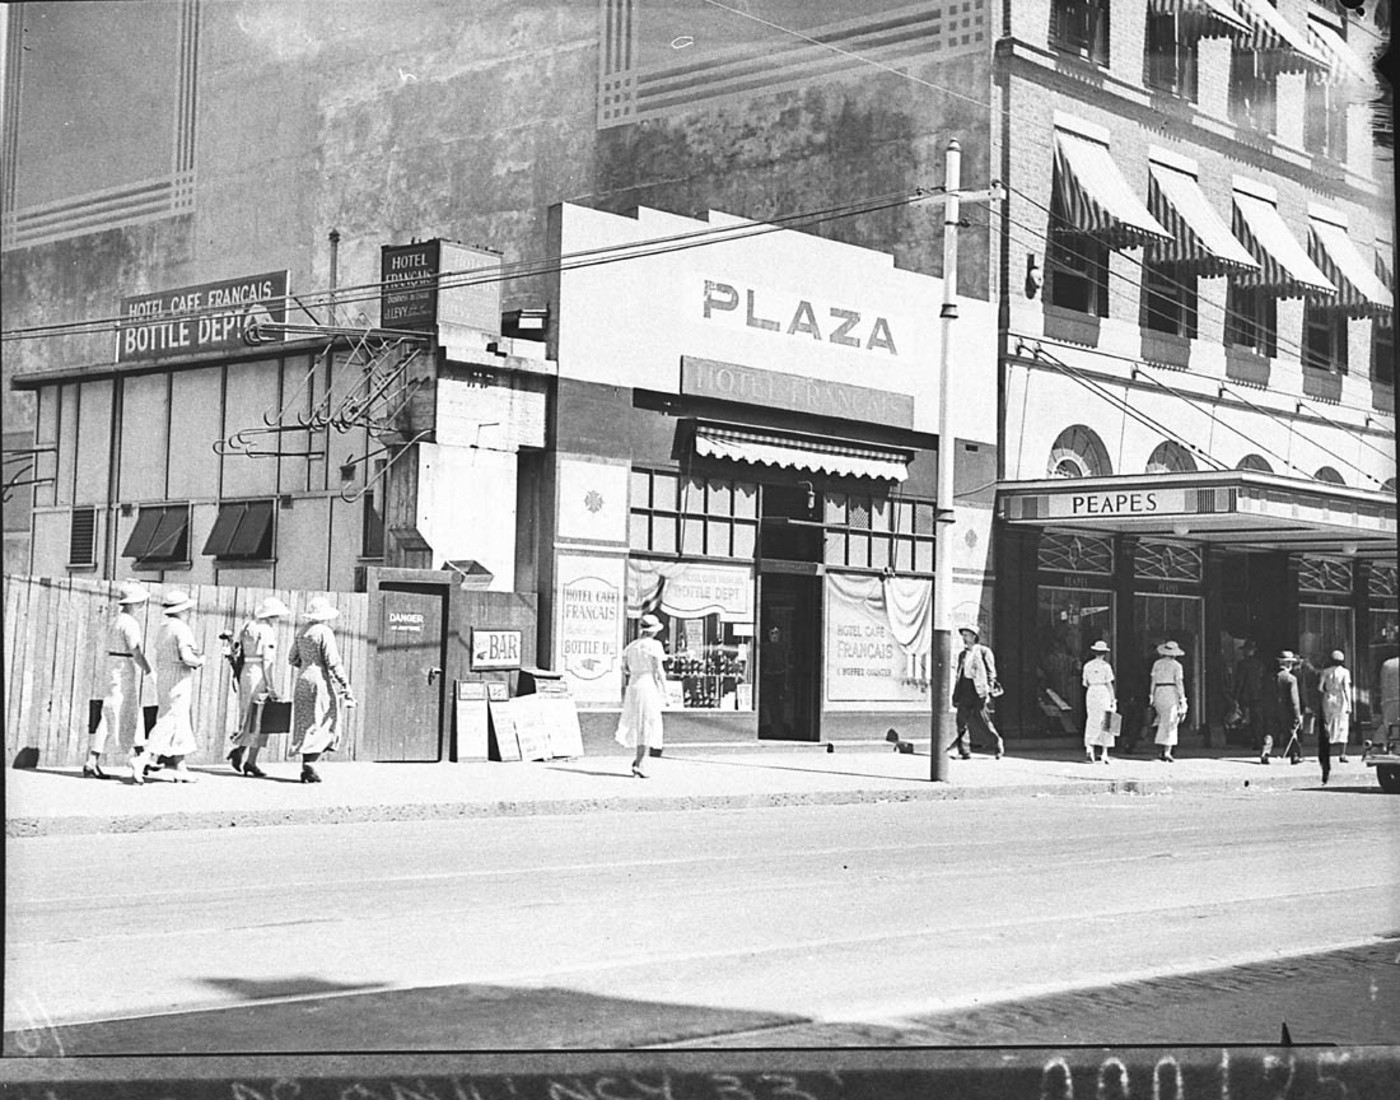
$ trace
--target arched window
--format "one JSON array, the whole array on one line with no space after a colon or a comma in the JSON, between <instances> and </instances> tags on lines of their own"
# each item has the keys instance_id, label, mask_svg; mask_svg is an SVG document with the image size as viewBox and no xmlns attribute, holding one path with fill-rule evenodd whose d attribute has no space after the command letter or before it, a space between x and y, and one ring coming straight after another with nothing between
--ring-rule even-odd
<instances>
[{"instance_id":1,"label":"arched window","mask_svg":"<svg viewBox=\"0 0 1400 1100\"><path fill-rule=\"evenodd\" d=\"M1240 470L1254 471L1265 473L1273 473L1272 467L1266 459L1256 453L1251 453L1242 458L1236 468Z\"/></svg>"},{"instance_id":2,"label":"arched window","mask_svg":"<svg viewBox=\"0 0 1400 1100\"><path fill-rule=\"evenodd\" d=\"M1314 478L1321 482L1340 485L1345 485L1344 477L1334 468L1330 466L1323 466L1316 471Z\"/></svg>"},{"instance_id":3,"label":"arched window","mask_svg":"<svg viewBox=\"0 0 1400 1100\"><path fill-rule=\"evenodd\" d=\"M1049 476L1071 478L1108 476L1112 474L1111 463L1106 449L1097 433L1084 425L1074 425L1061 432L1052 446L1047 471Z\"/></svg>"},{"instance_id":4,"label":"arched window","mask_svg":"<svg viewBox=\"0 0 1400 1100\"><path fill-rule=\"evenodd\" d=\"M1158 445L1149 458L1146 473L1173 473L1194 472L1197 468L1196 462L1188 450L1177 442L1169 440Z\"/></svg>"},{"instance_id":5,"label":"arched window","mask_svg":"<svg viewBox=\"0 0 1400 1100\"><path fill-rule=\"evenodd\" d=\"M1394 476L1384 482L1381 488L1383 492L1387 492L1392 496L1397 496L1397 480Z\"/></svg>"}]
</instances>

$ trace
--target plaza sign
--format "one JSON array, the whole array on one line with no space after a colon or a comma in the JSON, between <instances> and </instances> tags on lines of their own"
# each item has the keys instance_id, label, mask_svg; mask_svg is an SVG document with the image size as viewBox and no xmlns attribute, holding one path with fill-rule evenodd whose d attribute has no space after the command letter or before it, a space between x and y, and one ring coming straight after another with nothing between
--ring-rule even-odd
<instances>
[{"instance_id":1,"label":"plaza sign","mask_svg":"<svg viewBox=\"0 0 1400 1100\"><path fill-rule=\"evenodd\" d=\"M286 270L123 298L117 334L116 362L123 363L237 348L242 348L244 332L259 322L285 322L285 302L288 292L288 274ZM282 339L280 334L265 334L264 339Z\"/></svg>"}]
</instances>

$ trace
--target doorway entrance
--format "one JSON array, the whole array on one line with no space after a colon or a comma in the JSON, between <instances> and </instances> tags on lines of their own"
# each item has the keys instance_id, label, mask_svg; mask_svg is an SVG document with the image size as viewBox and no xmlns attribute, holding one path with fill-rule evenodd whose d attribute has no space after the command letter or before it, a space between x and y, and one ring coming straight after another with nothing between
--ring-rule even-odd
<instances>
[{"instance_id":1,"label":"doorway entrance","mask_svg":"<svg viewBox=\"0 0 1400 1100\"><path fill-rule=\"evenodd\" d=\"M818 688L820 680L821 634L820 612L822 588L820 576L765 572L761 582L759 624L758 737L764 739L815 741L820 737Z\"/></svg>"},{"instance_id":2,"label":"doorway entrance","mask_svg":"<svg viewBox=\"0 0 1400 1100\"><path fill-rule=\"evenodd\" d=\"M377 645L375 649L375 705L362 737L363 753L369 760L398 762L439 761L442 757L441 729L444 700L444 666L446 651L446 587L405 583L382 583L378 589L373 613L377 620Z\"/></svg>"}]
</instances>

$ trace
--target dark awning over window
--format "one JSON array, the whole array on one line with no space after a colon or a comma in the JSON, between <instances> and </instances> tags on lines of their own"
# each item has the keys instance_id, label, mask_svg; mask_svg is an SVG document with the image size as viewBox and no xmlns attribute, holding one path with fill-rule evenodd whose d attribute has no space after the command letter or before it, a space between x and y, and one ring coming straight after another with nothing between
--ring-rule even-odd
<instances>
[{"instance_id":1,"label":"dark awning over window","mask_svg":"<svg viewBox=\"0 0 1400 1100\"><path fill-rule=\"evenodd\" d=\"M1117 167L1107 146L1066 130L1055 130L1055 157L1057 196L1067 224L1053 227L1059 230L1093 235L1112 248L1132 247L1150 240L1168 241L1170 235L1137 197Z\"/></svg>"},{"instance_id":2,"label":"dark awning over window","mask_svg":"<svg viewBox=\"0 0 1400 1100\"><path fill-rule=\"evenodd\" d=\"M203 550L204 554L222 558L254 559L259 560L270 558L273 506L270 500L222 503L214 526Z\"/></svg>"},{"instance_id":3,"label":"dark awning over window","mask_svg":"<svg viewBox=\"0 0 1400 1100\"><path fill-rule=\"evenodd\" d=\"M1218 274L1242 270L1257 270L1259 265L1231 232L1229 226L1218 216L1201 190L1196 177L1184 170L1153 161L1149 166L1149 206L1151 213L1172 233L1173 241L1149 245L1149 257L1186 265L1204 274Z\"/></svg>"},{"instance_id":4,"label":"dark awning over window","mask_svg":"<svg viewBox=\"0 0 1400 1100\"><path fill-rule=\"evenodd\" d=\"M1309 250L1311 257L1337 287L1339 292L1338 305L1351 315L1376 315L1393 310L1392 295L1349 238L1347 228L1314 213L1310 221Z\"/></svg>"},{"instance_id":5,"label":"dark awning over window","mask_svg":"<svg viewBox=\"0 0 1400 1100\"><path fill-rule=\"evenodd\" d=\"M1280 216L1273 201L1236 189L1234 196L1234 232L1260 264L1259 271L1240 273L1235 279L1243 285L1263 287L1280 297L1301 297L1335 299L1337 291L1292 234Z\"/></svg>"},{"instance_id":6,"label":"dark awning over window","mask_svg":"<svg viewBox=\"0 0 1400 1100\"><path fill-rule=\"evenodd\" d=\"M189 505L166 505L142 506L139 511L137 522L126 544L123 555L141 561L184 561L188 556Z\"/></svg>"}]
</instances>

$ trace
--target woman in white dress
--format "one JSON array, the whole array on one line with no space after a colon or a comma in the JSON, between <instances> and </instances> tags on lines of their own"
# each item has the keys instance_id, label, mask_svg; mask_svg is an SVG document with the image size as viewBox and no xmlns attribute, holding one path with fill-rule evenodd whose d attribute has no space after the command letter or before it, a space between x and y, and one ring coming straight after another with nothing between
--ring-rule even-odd
<instances>
[{"instance_id":1,"label":"woman in white dress","mask_svg":"<svg viewBox=\"0 0 1400 1100\"><path fill-rule=\"evenodd\" d=\"M634 777L646 778L641 766L648 748L661 748L663 741L663 720L662 711L665 698L665 650L656 636L663 630L663 624L654 614L642 615L640 626L641 635L626 646L622 654L624 696L615 738L622 745L636 749L631 771Z\"/></svg>"},{"instance_id":2,"label":"woman in white dress","mask_svg":"<svg viewBox=\"0 0 1400 1100\"><path fill-rule=\"evenodd\" d=\"M243 663L238 679L239 729L233 740L234 747L228 758L235 771L256 778L263 778L267 775L258 767L257 759L267 737L261 731L263 703L279 698L271 677L277 645L276 620L291 613L281 600L274 596L262 600L251 620L245 624L239 635L238 642Z\"/></svg>"},{"instance_id":3,"label":"woman in white dress","mask_svg":"<svg viewBox=\"0 0 1400 1100\"><path fill-rule=\"evenodd\" d=\"M1159 658L1152 666L1150 678L1151 701L1157 716L1157 728L1154 740L1159 747L1159 760L1174 762L1172 749L1178 742L1178 727L1188 710L1184 685L1184 674L1181 664L1175 659L1185 655L1180 646L1172 639L1156 647Z\"/></svg>"},{"instance_id":4,"label":"woman in white dress","mask_svg":"<svg viewBox=\"0 0 1400 1100\"><path fill-rule=\"evenodd\" d=\"M1105 764L1109 763L1109 751L1115 738L1106 728L1108 716L1116 712L1116 698L1113 669L1106 658L1110 648L1104 640L1098 640L1089 649L1096 655L1085 664L1082 673L1082 683L1086 690L1085 702L1086 718L1084 739L1088 762L1096 762L1096 749L1101 750L1101 759Z\"/></svg>"},{"instance_id":5,"label":"woman in white dress","mask_svg":"<svg viewBox=\"0 0 1400 1100\"><path fill-rule=\"evenodd\" d=\"M165 621L155 652L158 702L157 718L146 744L145 760L156 761L166 757L176 782L193 782L195 777L186 768L184 757L198 748L192 723L195 672L204 664L204 657L196 645L193 632L187 621L189 611L195 606L194 600L182 591L176 590L168 593L162 601ZM144 781L144 760L133 756L132 775L137 784Z\"/></svg>"},{"instance_id":6,"label":"woman in white dress","mask_svg":"<svg viewBox=\"0 0 1400 1100\"><path fill-rule=\"evenodd\" d=\"M1322 674L1319 685L1323 720L1325 728L1319 742L1326 740L1329 751L1336 750L1338 762L1348 762L1345 754L1349 733L1349 719L1352 706L1350 674L1344 663L1346 657L1341 650L1331 652L1331 664Z\"/></svg>"}]
</instances>

